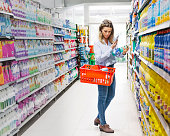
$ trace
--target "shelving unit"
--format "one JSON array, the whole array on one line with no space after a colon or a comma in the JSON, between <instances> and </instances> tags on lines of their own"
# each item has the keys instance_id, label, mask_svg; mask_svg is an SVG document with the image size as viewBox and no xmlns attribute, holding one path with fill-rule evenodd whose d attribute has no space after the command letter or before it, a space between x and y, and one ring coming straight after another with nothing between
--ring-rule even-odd
<instances>
[{"instance_id":1,"label":"shelving unit","mask_svg":"<svg viewBox=\"0 0 170 136\"><path fill-rule=\"evenodd\" d=\"M75 66L66 71L62 73L58 76L52 79L53 78L48 78L51 79L51 80L45 83L38 88L32 91L28 94L17 100L16 103L13 104L2 110L0 110L0 117L4 117L1 115L5 115L7 111L14 108L18 108L18 105L24 100L36 92L40 90L46 86L53 82L57 79L69 72L75 68L79 66L77 65L75 65ZM14 130L12 130L9 134L8 132L8 136L12 136L17 134L27 122L28 122L38 113L54 99L65 89L78 78L76 77L69 83L62 87L63 89L58 90L58 93L57 93L47 101L45 105L42 105L40 109L37 110L23 122L22 121L21 125ZM67 61L74 58L77 58L77 56L56 62L52 65L47 68L41 70L35 73L19 79L0 86L0 90L2 90L9 87L14 84L17 84L27 79L31 78L40 74L50 69L54 69L55 68L55 64L59 64L58 63ZM0 58L0 63L1 63L14 60L14 61L18 61L33 58L38 57L55 54L58 53L66 52L67 50L76 49L78 48L76 47L74 47L72 48L60 50L34 55L23 57L18 58L14 57L6 58ZM15 16L11 13L0 11L0 14L8 15L12 17L11 18L17 19L21 21L25 21L28 22L33 23L44 26L49 26L53 28L57 28L70 31L76 32L77 30L72 29L50 24L43 23L38 21L30 20L28 19ZM0 36L0 40L3 39L25 40L48 40L55 41L54 38L54 37L29 37L5 36ZM54 46L56 44L65 44L63 40L62 42L54 42ZM60 36L64 37L66 35L62 34L54 34L54 36ZM71 39L66 39L69 40L76 40L76 38L69 38Z\"/></svg>"},{"instance_id":2,"label":"shelving unit","mask_svg":"<svg viewBox=\"0 0 170 136\"><path fill-rule=\"evenodd\" d=\"M74 81L78 78L76 78L71 82L62 90L56 94L51 98L48 100L46 104L41 107L41 108L37 110L23 122L22 123L18 128L20 129L27 123L37 114L45 107L55 98L66 88Z\"/></svg>"},{"instance_id":3,"label":"shelving unit","mask_svg":"<svg viewBox=\"0 0 170 136\"><path fill-rule=\"evenodd\" d=\"M144 11L145 7L147 7L151 0L145 0L143 4L139 7L139 5L138 5L140 1L133 0L131 5L133 6L132 9L131 17L126 27L127 31L127 44L130 44L131 46L130 54L128 54L128 58L127 64L128 72L127 76L131 83L131 86L134 85L136 86L136 83L142 87L146 96L148 99L151 106L154 110L158 119L157 121L160 122L161 131L160 130L157 131L161 132L162 131L162 132L168 136L170 136L170 128L169 124L165 120L164 116L162 116L166 113L161 114L161 113L156 107L154 102L150 96L147 94L149 94L145 86L141 80L141 76L140 78L139 75L138 71L141 72L140 69L141 64L144 65L153 72L161 77L161 79L165 79L165 83L170 83L170 78L169 74L162 69L156 66L142 57L142 50L141 50L144 45L140 44L143 36L148 36L145 34L151 34L154 32L161 31L170 28L170 20L160 24L153 27L148 28L148 25L147 27L148 29L142 32L140 31L139 33L139 28L143 28L141 24L139 24L138 20L143 19L141 13L143 12L147 13L152 11ZM146 118L143 107L141 107L141 113L143 114L145 122L145 129L147 128L149 135L154 135L149 131L151 126L149 124ZM144 79L148 82L150 82L150 80L148 79ZM138 93L134 92L138 97L139 93L138 91ZM163 100L163 98L161 96L160 100L164 101ZM149 48L150 50L150 47L146 47L147 49ZM132 59L132 54L134 55ZM129 63L131 61L132 65ZM138 9L137 11L136 13L136 9ZM149 76L152 76L149 74L148 72ZM139 22L142 23L144 22ZM139 52L140 49L140 54ZM131 79L133 78L134 80Z\"/></svg>"},{"instance_id":4,"label":"shelving unit","mask_svg":"<svg viewBox=\"0 0 170 136\"><path fill-rule=\"evenodd\" d=\"M140 82L145 93L149 101L155 112L161 123L167 134L170 134L170 130L169 125L168 125L163 117L160 112L156 107L153 101L150 97L147 92L147 90L143 83L142 82L141 80Z\"/></svg>"}]
</instances>

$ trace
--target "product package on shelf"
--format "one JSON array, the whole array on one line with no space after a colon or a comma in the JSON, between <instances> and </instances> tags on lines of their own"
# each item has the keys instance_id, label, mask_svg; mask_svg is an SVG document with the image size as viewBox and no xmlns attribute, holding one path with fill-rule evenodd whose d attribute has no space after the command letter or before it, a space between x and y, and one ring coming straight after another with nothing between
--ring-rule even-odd
<instances>
[{"instance_id":1,"label":"product package on shelf","mask_svg":"<svg viewBox=\"0 0 170 136\"><path fill-rule=\"evenodd\" d=\"M170 40L170 29L166 29L164 30L156 32L158 33L153 33L145 35L141 37L140 48L140 55L146 60L150 62L156 66L162 69L168 73L170 73L170 69L168 64L168 53L169 49L168 48Z\"/></svg>"},{"instance_id":2,"label":"product package on shelf","mask_svg":"<svg viewBox=\"0 0 170 136\"><path fill-rule=\"evenodd\" d=\"M78 76L78 70L79 69L75 68L68 73L58 78L54 81L55 87L59 92L65 88L66 86L67 85L72 81Z\"/></svg>"},{"instance_id":3,"label":"product package on shelf","mask_svg":"<svg viewBox=\"0 0 170 136\"><path fill-rule=\"evenodd\" d=\"M60 18L56 17L53 17L52 20L54 26L57 27L57 26L62 28L64 23L64 20Z\"/></svg>"},{"instance_id":4,"label":"product package on shelf","mask_svg":"<svg viewBox=\"0 0 170 136\"><path fill-rule=\"evenodd\" d=\"M16 110L17 114L16 125L19 126L31 115L37 110L41 108L42 106L46 104L49 99L53 97L56 93L54 88L54 84L52 83L50 83L50 84L46 86L42 89L33 94L25 99L23 101L19 102L18 107Z\"/></svg>"},{"instance_id":5,"label":"product package on shelf","mask_svg":"<svg viewBox=\"0 0 170 136\"><path fill-rule=\"evenodd\" d=\"M60 28L54 27L54 34L58 34L65 35L65 31L64 30Z\"/></svg>"},{"instance_id":6,"label":"product package on shelf","mask_svg":"<svg viewBox=\"0 0 170 136\"><path fill-rule=\"evenodd\" d=\"M147 30L148 28L156 26L170 20L169 11L170 13L169 9L169 5L168 2L169 2L168 0L164 1L159 0L157 1L151 0L153 1L150 1L148 5L147 5L141 13L140 15L139 26L139 32L141 32Z\"/></svg>"},{"instance_id":7,"label":"product package on shelf","mask_svg":"<svg viewBox=\"0 0 170 136\"><path fill-rule=\"evenodd\" d=\"M11 13L12 11L11 4L9 0L1 0L0 3L0 11L5 11L3 12Z\"/></svg>"},{"instance_id":8,"label":"product package on shelf","mask_svg":"<svg viewBox=\"0 0 170 136\"><path fill-rule=\"evenodd\" d=\"M0 123L1 128L0 126L0 132L1 136L5 136L10 134L13 130L15 130L17 126L16 125L16 118L17 114L14 108L14 110L9 109L8 112L7 110L3 116L2 115L0 119L1 125Z\"/></svg>"},{"instance_id":9,"label":"product package on shelf","mask_svg":"<svg viewBox=\"0 0 170 136\"><path fill-rule=\"evenodd\" d=\"M36 55L44 53L53 52L53 42L50 40L16 40L14 41L15 49L15 57L18 58L28 56Z\"/></svg>"},{"instance_id":10,"label":"product package on shelf","mask_svg":"<svg viewBox=\"0 0 170 136\"><path fill-rule=\"evenodd\" d=\"M64 37L60 36L58 36L54 38L54 42L64 42Z\"/></svg>"},{"instance_id":11,"label":"product package on shelf","mask_svg":"<svg viewBox=\"0 0 170 136\"><path fill-rule=\"evenodd\" d=\"M5 58L14 57L15 55L14 40L1 40L0 43L0 58Z\"/></svg>"},{"instance_id":12,"label":"product package on shelf","mask_svg":"<svg viewBox=\"0 0 170 136\"><path fill-rule=\"evenodd\" d=\"M3 109L4 110L12 105L16 103L15 92L15 88L12 86L9 87L2 90L0 90L0 95L1 93L0 100L0 113Z\"/></svg>"},{"instance_id":13,"label":"product package on shelf","mask_svg":"<svg viewBox=\"0 0 170 136\"><path fill-rule=\"evenodd\" d=\"M10 17L8 16L6 16L2 14L0 14L0 23L1 21L0 25L0 29L1 27L0 32L0 36L12 36L11 29L11 24Z\"/></svg>"},{"instance_id":14,"label":"product package on shelf","mask_svg":"<svg viewBox=\"0 0 170 136\"><path fill-rule=\"evenodd\" d=\"M54 54L54 60L55 62L65 59L63 57L63 53L56 53L58 54Z\"/></svg>"}]
</instances>

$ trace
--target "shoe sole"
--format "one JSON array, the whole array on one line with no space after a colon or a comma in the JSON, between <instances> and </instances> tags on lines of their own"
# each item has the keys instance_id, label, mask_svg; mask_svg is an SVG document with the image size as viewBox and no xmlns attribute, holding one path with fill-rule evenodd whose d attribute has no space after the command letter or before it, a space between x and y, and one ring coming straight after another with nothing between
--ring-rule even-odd
<instances>
[{"instance_id":1,"label":"shoe sole","mask_svg":"<svg viewBox=\"0 0 170 136\"><path fill-rule=\"evenodd\" d=\"M113 132L107 132L100 128L99 127L100 131L107 133L115 133Z\"/></svg>"}]
</instances>

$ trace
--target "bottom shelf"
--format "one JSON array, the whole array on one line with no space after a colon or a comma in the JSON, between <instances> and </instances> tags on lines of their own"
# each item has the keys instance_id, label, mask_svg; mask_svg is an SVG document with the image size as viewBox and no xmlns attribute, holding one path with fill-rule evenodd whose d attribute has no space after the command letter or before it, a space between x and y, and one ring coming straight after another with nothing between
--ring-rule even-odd
<instances>
[{"instance_id":1,"label":"bottom shelf","mask_svg":"<svg viewBox=\"0 0 170 136\"><path fill-rule=\"evenodd\" d=\"M68 84L64 87L64 89L63 89L57 93L51 98L48 100L46 104L41 107L41 108L37 110L23 122L18 128L19 129L20 129L30 120L37 114L45 107L57 96L65 89L71 84L71 83L77 79L77 77Z\"/></svg>"}]
</instances>

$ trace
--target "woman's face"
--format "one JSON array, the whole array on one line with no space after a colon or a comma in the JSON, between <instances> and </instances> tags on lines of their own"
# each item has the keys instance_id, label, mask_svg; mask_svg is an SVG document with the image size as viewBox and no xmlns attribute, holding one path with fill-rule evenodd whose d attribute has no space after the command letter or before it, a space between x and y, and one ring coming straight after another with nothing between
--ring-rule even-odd
<instances>
[{"instance_id":1,"label":"woman's face","mask_svg":"<svg viewBox=\"0 0 170 136\"><path fill-rule=\"evenodd\" d=\"M104 38L107 39L108 39L112 32L112 28L108 27L103 27L102 32Z\"/></svg>"}]
</instances>

